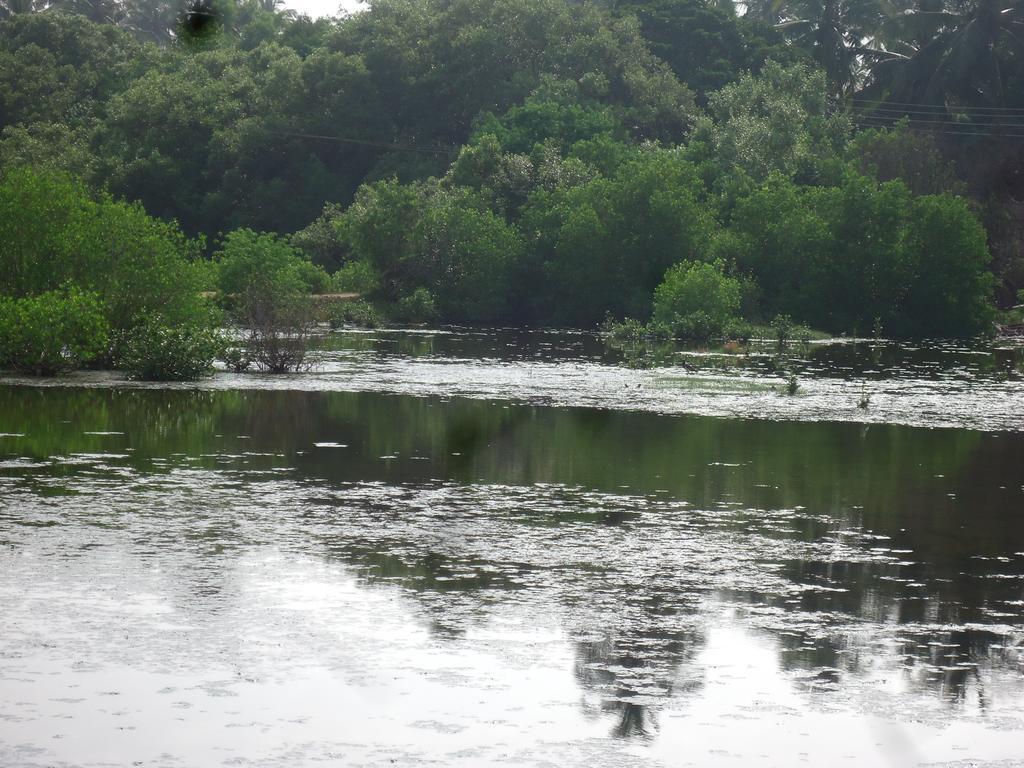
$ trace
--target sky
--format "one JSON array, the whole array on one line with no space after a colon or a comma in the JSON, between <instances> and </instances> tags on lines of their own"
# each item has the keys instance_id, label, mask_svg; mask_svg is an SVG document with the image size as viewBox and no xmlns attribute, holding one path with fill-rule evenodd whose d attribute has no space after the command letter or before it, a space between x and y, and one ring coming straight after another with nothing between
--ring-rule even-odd
<instances>
[{"instance_id":1,"label":"sky","mask_svg":"<svg viewBox=\"0 0 1024 768\"><path fill-rule=\"evenodd\" d=\"M356 0L284 0L285 7L308 15L312 17L336 15L340 8L350 12L365 8L365 4Z\"/></svg>"}]
</instances>

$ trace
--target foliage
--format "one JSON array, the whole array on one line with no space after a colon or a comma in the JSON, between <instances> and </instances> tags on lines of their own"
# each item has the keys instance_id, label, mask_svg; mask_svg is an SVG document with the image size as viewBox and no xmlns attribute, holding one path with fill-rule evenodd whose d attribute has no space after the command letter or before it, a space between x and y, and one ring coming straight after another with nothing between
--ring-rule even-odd
<instances>
[{"instance_id":1,"label":"foliage","mask_svg":"<svg viewBox=\"0 0 1024 768\"><path fill-rule=\"evenodd\" d=\"M700 0L634 0L617 6L620 11L635 14L640 21L642 32L652 52L669 64L678 78L696 91L699 96L704 96L734 80L744 71L758 71L767 59L789 62L802 57L801 53L786 45L781 34L767 24L749 19L737 18L730 3L726 11L720 6Z\"/></svg>"},{"instance_id":2,"label":"foliage","mask_svg":"<svg viewBox=\"0 0 1024 768\"><path fill-rule=\"evenodd\" d=\"M322 293L328 288L329 278L323 270L312 263L284 240L270 233L259 233L246 229L239 229L226 235L215 257L218 268L218 286L223 293L229 295L242 295L256 283L266 284L282 292L292 291L310 293Z\"/></svg>"},{"instance_id":3,"label":"foliage","mask_svg":"<svg viewBox=\"0 0 1024 768\"><path fill-rule=\"evenodd\" d=\"M376 328L383 324L383 318L373 305L362 299L347 301L336 302L331 305L329 312L329 322L332 328L339 328L349 324L364 328Z\"/></svg>"},{"instance_id":4,"label":"foliage","mask_svg":"<svg viewBox=\"0 0 1024 768\"><path fill-rule=\"evenodd\" d=\"M107 348L109 329L99 297L72 287L62 291L49 291L30 297L14 298L7 296L0 297L0 365L35 375L50 376L70 371L104 354Z\"/></svg>"},{"instance_id":5,"label":"foliage","mask_svg":"<svg viewBox=\"0 0 1024 768\"><path fill-rule=\"evenodd\" d=\"M500 119L491 113L485 113L478 119L475 129L476 135L493 135L504 151L512 153L530 153L536 145L548 143L564 151L579 141L594 139L599 136L622 136L624 131L610 108L594 98L587 98L581 85L573 81L559 81L549 77L542 79L540 88L526 98L522 104L511 107Z\"/></svg>"},{"instance_id":6,"label":"foliage","mask_svg":"<svg viewBox=\"0 0 1024 768\"><path fill-rule=\"evenodd\" d=\"M242 373L248 370L252 363L248 349L244 346L237 346L226 342L218 357L225 365L229 370L235 373Z\"/></svg>"},{"instance_id":7,"label":"foliage","mask_svg":"<svg viewBox=\"0 0 1024 768\"><path fill-rule=\"evenodd\" d=\"M976 0L885 4L877 0L719 2L651 0L593 4L546 0L377 0L363 13L316 21L285 10L278 0L196 0L185 7L162 0L10 0L0 5L0 292L20 299L71 285L98 294L110 328L121 332L158 313L171 327L211 322L201 293L217 285L237 298L259 294L263 310L276 289L297 306L310 291L351 291L443 321L592 325L605 315L649 317L655 288L674 263L721 261L742 287L742 315L759 323L779 313L835 331L867 330L879 318L889 333L970 333L988 326L993 271L1003 306L1024 286L1024 154L1013 141L1024 102L1024 51L1013 30L1022 23L1020 4ZM209 261L203 232L216 242L224 231L219 258ZM971 210L985 221L991 261ZM215 22L194 35L183 33L206 18ZM750 330L734 324L721 331L741 336ZM971 195L970 205L952 202L948 195ZM251 277L270 270L259 292Z\"/></svg>"},{"instance_id":8,"label":"foliage","mask_svg":"<svg viewBox=\"0 0 1024 768\"><path fill-rule=\"evenodd\" d=\"M873 129L859 132L852 141L848 151L860 172L874 177L880 181L902 180L915 195L938 194L963 194L967 191L964 184L958 177L955 165L944 157L933 134L911 129L908 122L903 121L890 130Z\"/></svg>"},{"instance_id":9,"label":"foliage","mask_svg":"<svg viewBox=\"0 0 1024 768\"><path fill-rule=\"evenodd\" d=\"M737 170L757 181L762 181L774 172L806 180L815 180L825 172L828 163L844 146L851 129L849 121L842 113L834 113L829 102L824 74L804 64L783 66L776 62L768 62L757 76L746 74L710 96L708 108L711 119L704 119L695 137L706 144L713 154L713 163L721 176Z\"/></svg>"},{"instance_id":10,"label":"foliage","mask_svg":"<svg viewBox=\"0 0 1024 768\"><path fill-rule=\"evenodd\" d=\"M507 289L511 268L522 258L523 244L516 230L484 206L479 198L463 188L442 189L434 185L402 185L392 180L363 187L339 224L354 259L372 266L380 276L382 294L394 302L422 287L434 297L439 312L446 318L474 322L495 321L503 316L508 293Z\"/></svg>"},{"instance_id":11,"label":"foliage","mask_svg":"<svg viewBox=\"0 0 1024 768\"><path fill-rule=\"evenodd\" d=\"M314 308L309 297L296 291L277 292L269 283L258 282L250 285L241 298L235 316L246 334L246 356L262 371L277 374L310 369L316 362L313 352L315 323Z\"/></svg>"},{"instance_id":12,"label":"foliage","mask_svg":"<svg viewBox=\"0 0 1024 768\"><path fill-rule=\"evenodd\" d=\"M354 292L364 296L374 294L380 287L380 276L371 264L365 261L352 261L337 270L331 278L333 290L340 292Z\"/></svg>"},{"instance_id":13,"label":"foliage","mask_svg":"<svg viewBox=\"0 0 1024 768\"><path fill-rule=\"evenodd\" d=\"M339 237L337 223L344 208L334 203L327 203L321 214L303 229L291 235L288 239L290 244L304 253L315 264L332 273L345 263L347 256L344 244Z\"/></svg>"},{"instance_id":14,"label":"foliage","mask_svg":"<svg viewBox=\"0 0 1024 768\"><path fill-rule=\"evenodd\" d=\"M193 322L209 313L200 295L201 273L194 264L198 244L187 240L174 225L150 218L139 205L118 202L103 194L93 198L84 186L58 174L38 172L27 169L10 169L0 178L0 294L22 297L55 290L68 283L99 295L107 322L113 330L131 329L139 316L158 311L170 324Z\"/></svg>"},{"instance_id":15,"label":"foliage","mask_svg":"<svg viewBox=\"0 0 1024 768\"><path fill-rule=\"evenodd\" d=\"M722 335L725 329L735 318L740 308L741 288L739 281L725 274L722 262L709 263L688 261L674 266L667 271L664 279L654 292L654 321L670 327L676 337L703 340Z\"/></svg>"},{"instance_id":16,"label":"foliage","mask_svg":"<svg viewBox=\"0 0 1024 768\"><path fill-rule=\"evenodd\" d=\"M579 186L535 191L523 213L522 230L533 233L529 262L524 266L522 282L532 294L529 305L533 318L541 322L594 326L609 312L617 316L644 317L650 315L651 295L668 267L682 260L697 258L707 246L714 224L700 201L702 189L695 167L677 150L649 150L622 164L611 179L600 177Z\"/></svg>"},{"instance_id":17,"label":"foliage","mask_svg":"<svg viewBox=\"0 0 1024 768\"><path fill-rule=\"evenodd\" d=\"M777 177L737 204L731 231L736 238L734 256L738 269L750 275L762 289L761 310L767 316L783 312L824 330L868 332L879 318L886 331L895 335L972 335L990 326L992 315L990 308L992 281L985 268L989 260L983 230L962 199L946 196L914 197L901 181L879 183L850 172L839 186L803 188Z\"/></svg>"},{"instance_id":18,"label":"foliage","mask_svg":"<svg viewBox=\"0 0 1024 768\"><path fill-rule=\"evenodd\" d=\"M897 102L947 107L950 113L969 112L972 107L1010 107L1024 104L1020 80L1023 49L1018 30L1024 10L1019 2L996 0L966 0L965 2L923 3L911 5L885 22L883 32L889 37L894 55L879 61L872 71L874 81L866 91L872 96Z\"/></svg>"},{"instance_id":19,"label":"foliage","mask_svg":"<svg viewBox=\"0 0 1024 768\"><path fill-rule=\"evenodd\" d=\"M284 240L274 235L243 229L228 233L215 257L219 268L219 287L226 297L233 321L242 328L245 335L245 357L262 370L272 373L284 373L309 368L314 362L310 356L315 325L315 311L310 292L324 290L328 279L324 271L313 264Z\"/></svg>"},{"instance_id":20,"label":"foliage","mask_svg":"<svg viewBox=\"0 0 1024 768\"><path fill-rule=\"evenodd\" d=\"M130 378L148 381L190 381L198 379L212 372L212 362L224 349L224 340L216 330L204 325L192 326L188 325L170 326L158 315L146 319L129 332L125 332L123 338L117 346L117 366L126 372Z\"/></svg>"},{"instance_id":21,"label":"foliage","mask_svg":"<svg viewBox=\"0 0 1024 768\"><path fill-rule=\"evenodd\" d=\"M426 323L437 320L438 316L435 300L430 291L420 286L406 296L402 297L397 303L395 309L396 317L403 322L414 323Z\"/></svg>"}]
</instances>

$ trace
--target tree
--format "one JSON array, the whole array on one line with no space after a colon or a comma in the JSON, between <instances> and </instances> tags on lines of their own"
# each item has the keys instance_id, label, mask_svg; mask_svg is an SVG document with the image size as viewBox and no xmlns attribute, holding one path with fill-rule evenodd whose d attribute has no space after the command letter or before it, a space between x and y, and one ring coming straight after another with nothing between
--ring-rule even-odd
<instances>
[{"instance_id":1,"label":"tree","mask_svg":"<svg viewBox=\"0 0 1024 768\"><path fill-rule=\"evenodd\" d=\"M158 311L169 323L204 322L209 316L201 296L201 275L194 262L200 244L187 240L175 226L149 217L140 205L120 202L101 194L94 198L83 185L58 174L22 169L6 170L0 182L0 294L20 298L58 290L69 284L99 295L106 320L113 331L129 330L144 316Z\"/></svg>"},{"instance_id":2,"label":"tree","mask_svg":"<svg viewBox=\"0 0 1024 768\"><path fill-rule=\"evenodd\" d=\"M642 33L652 52L668 64L679 79L695 91L701 98L735 80L744 71L758 71L767 59L789 62L802 55L786 44L783 37L769 25L755 20L748 4L748 18L737 18L733 3L715 4L699 0L644 0L616 5L618 11L636 15L640 21Z\"/></svg>"},{"instance_id":3,"label":"tree","mask_svg":"<svg viewBox=\"0 0 1024 768\"><path fill-rule=\"evenodd\" d=\"M73 287L58 291L49 291L33 296L18 298L0 295L0 365L34 375L51 376L67 372L107 353L109 330L99 298L94 294L83 292Z\"/></svg>"},{"instance_id":4,"label":"tree","mask_svg":"<svg viewBox=\"0 0 1024 768\"><path fill-rule=\"evenodd\" d=\"M664 279L655 290L653 320L671 329L677 337L704 340L722 334L727 325L736 320L741 302L741 286L739 281L725 274L722 262L704 262L686 261L671 267L666 273Z\"/></svg>"},{"instance_id":5,"label":"tree","mask_svg":"<svg viewBox=\"0 0 1024 768\"><path fill-rule=\"evenodd\" d=\"M886 52L871 45L884 19L882 6L878 0L796 0L782 6L782 16L776 27L798 46L806 49L826 74L833 95L847 94L856 89L863 80L865 57L885 56Z\"/></svg>"},{"instance_id":6,"label":"tree","mask_svg":"<svg viewBox=\"0 0 1024 768\"><path fill-rule=\"evenodd\" d=\"M696 139L707 143L720 178L733 170L740 171L756 181L764 181L772 171L812 181L821 174L829 161L837 157L844 147L851 129L849 121L844 115L833 110L829 102L824 73L801 63L786 67L770 61L757 76L747 74L709 97L710 120L704 120L694 135Z\"/></svg>"},{"instance_id":7,"label":"tree","mask_svg":"<svg viewBox=\"0 0 1024 768\"><path fill-rule=\"evenodd\" d=\"M532 236L517 295L531 296L534 322L583 326L597 324L608 311L619 317L645 317L650 315L652 294L669 266L684 260L699 259L706 248L714 225L700 198L704 191L695 168L679 150L649 150L622 164L612 178L598 177L581 185L534 192L524 210L520 229Z\"/></svg>"},{"instance_id":8,"label":"tree","mask_svg":"<svg viewBox=\"0 0 1024 768\"><path fill-rule=\"evenodd\" d=\"M0 0L0 19L7 19L19 15L33 13L46 7L37 0Z\"/></svg>"},{"instance_id":9,"label":"tree","mask_svg":"<svg viewBox=\"0 0 1024 768\"><path fill-rule=\"evenodd\" d=\"M1024 90L1020 87L1024 49L1019 33L1024 17L1024 6L1017 0L968 0L962 3L923 2L894 16L888 25L893 55L879 62L873 69L874 81L864 95L881 103L891 101L898 107L906 104L945 107L952 116L964 109L969 115L972 107L1003 107L1024 105Z\"/></svg>"},{"instance_id":10,"label":"tree","mask_svg":"<svg viewBox=\"0 0 1024 768\"><path fill-rule=\"evenodd\" d=\"M231 310L231 316L245 333L246 358L270 373L284 373L301 369L311 364L309 356L315 321L310 291L323 289L327 276L283 240L269 233L260 233L243 229L227 234L215 258L218 270L218 284Z\"/></svg>"},{"instance_id":11,"label":"tree","mask_svg":"<svg viewBox=\"0 0 1024 768\"><path fill-rule=\"evenodd\" d=\"M522 259L523 244L518 232L498 215L487 209L482 198L467 189L459 187L442 189L435 184L402 185L394 180L368 185L361 189L355 202L341 218L339 227L353 260L368 262L382 277L382 294L395 302L409 296L417 289L429 290L442 317L450 321L493 322L506 318L511 274Z\"/></svg>"},{"instance_id":12,"label":"tree","mask_svg":"<svg viewBox=\"0 0 1024 768\"><path fill-rule=\"evenodd\" d=\"M886 332L896 335L941 335L968 336L983 330L990 321L991 285L983 230L963 200L947 195L915 197L901 180L881 183L849 171L839 185L800 188L779 176L737 204L732 221L730 255L739 271L753 278L760 288L763 315L785 314L814 326L836 332L866 332L880 323Z\"/></svg>"}]
</instances>

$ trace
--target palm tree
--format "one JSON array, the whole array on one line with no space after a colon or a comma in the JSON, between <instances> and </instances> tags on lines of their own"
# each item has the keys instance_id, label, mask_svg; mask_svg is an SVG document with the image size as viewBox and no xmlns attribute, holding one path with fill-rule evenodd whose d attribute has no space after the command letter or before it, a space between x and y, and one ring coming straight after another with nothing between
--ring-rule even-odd
<instances>
[{"instance_id":1,"label":"palm tree","mask_svg":"<svg viewBox=\"0 0 1024 768\"><path fill-rule=\"evenodd\" d=\"M126 8L123 0L58 0L52 7L57 10L69 13L81 15L96 23L119 24L126 19Z\"/></svg>"},{"instance_id":2,"label":"palm tree","mask_svg":"<svg viewBox=\"0 0 1024 768\"><path fill-rule=\"evenodd\" d=\"M880 0L798 0L788 6L772 5L779 10L781 19L775 26L797 45L806 49L825 71L837 94L849 93L860 84L868 62L886 53L875 45L875 38L885 18Z\"/></svg>"},{"instance_id":3,"label":"palm tree","mask_svg":"<svg viewBox=\"0 0 1024 768\"><path fill-rule=\"evenodd\" d=\"M125 26L139 38L158 43L168 43L173 37L173 33L177 22L178 4L172 0L127 0Z\"/></svg>"},{"instance_id":4,"label":"palm tree","mask_svg":"<svg viewBox=\"0 0 1024 768\"><path fill-rule=\"evenodd\" d=\"M965 4L943 6L933 0L895 14L888 24L891 36L902 41L890 43L894 56L873 68L874 83L865 95L911 105L931 105L947 107L977 107L1002 108L1024 104L1019 83L1024 65L1024 0L970 0Z\"/></svg>"},{"instance_id":5,"label":"palm tree","mask_svg":"<svg viewBox=\"0 0 1024 768\"><path fill-rule=\"evenodd\" d=\"M8 19L20 14L27 13L43 10L44 4L36 0L0 0L0 19Z\"/></svg>"}]
</instances>

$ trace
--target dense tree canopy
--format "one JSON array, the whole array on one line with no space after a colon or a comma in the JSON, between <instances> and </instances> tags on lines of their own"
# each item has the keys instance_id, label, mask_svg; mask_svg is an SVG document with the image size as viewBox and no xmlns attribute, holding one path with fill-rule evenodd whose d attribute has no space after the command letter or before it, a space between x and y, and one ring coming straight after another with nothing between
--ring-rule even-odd
<instances>
[{"instance_id":1,"label":"dense tree canopy","mask_svg":"<svg viewBox=\"0 0 1024 768\"><path fill-rule=\"evenodd\" d=\"M670 270L673 297L695 295L690 286L720 284L733 314L735 285L742 287L742 311L757 322L781 313L832 331L865 331L879 323L890 333L966 335L986 328L994 285L1004 301L1024 285L1024 187L1017 112L1024 104L1014 2L928 0L902 5L869 0L710 3L703 0L634 0L609 5L548 0L375 0L365 12L318 21L284 11L276 0L202 0L202 13L216 23L199 31L184 6L162 0L79 0L43 5L10 1L0 12L0 232L9 268L0 277L2 293L19 299L61 290L67 280L98 296L113 327L126 327L147 295L166 296L170 279L198 291L204 257L238 265L278 259L306 270L305 289L326 290L325 267L336 281L420 316L463 322L596 323L607 314L649 319ZM110 262L123 286L95 272Z\"/></svg>"}]
</instances>

